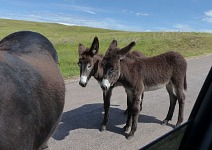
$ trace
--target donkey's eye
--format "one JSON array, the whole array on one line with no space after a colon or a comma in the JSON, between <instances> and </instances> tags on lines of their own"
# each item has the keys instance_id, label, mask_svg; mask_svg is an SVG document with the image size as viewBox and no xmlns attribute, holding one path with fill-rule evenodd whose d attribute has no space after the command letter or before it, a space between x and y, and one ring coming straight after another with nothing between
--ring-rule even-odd
<instances>
[{"instance_id":1,"label":"donkey's eye","mask_svg":"<svg viewBox=\"0 0 212 150\"><path fill-rule=\"evenodd\" d=\"M113 73L114 69L112 68L110 68L109 71L109 73Z\"/></svg>"},{"instance_id":2,"label":"donkey's eye","mask_svg":"<svg viewBox=\"0 0 212 150\"><path fill-rule=\"evenodd\" d=\"M87 66L88 70L91 66L91 64L88 63Z\"/></svg>"}]
</instances>

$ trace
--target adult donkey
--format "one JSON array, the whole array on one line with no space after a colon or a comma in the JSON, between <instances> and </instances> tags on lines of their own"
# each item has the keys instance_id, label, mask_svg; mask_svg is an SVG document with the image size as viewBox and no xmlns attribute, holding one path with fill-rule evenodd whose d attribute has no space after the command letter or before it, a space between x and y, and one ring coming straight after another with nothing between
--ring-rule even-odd
<instances>
[{"instance_id":1,"label":"adult donkey","mask_svg":"<svg viewBox=\"0 0 212 150\"><path fill-rule=\"evenodd\" d=\"M92 44L90 48L86 48L83 44L80 43L78 48L79 58L78 64L80 67L80 79L79 84L83 87L85 87L92 76L93 76L100 84L103 78L103 69L101 65L102 60L104 55L98 54L99 48L99 41L97 37L95 37ZM110 99L112 94L112 89L117 86L120 86L121 84L117 82L117 83L110 87L106 90L103 90L104 109L105 113L104 114L104 118L102 124L100 128L100 131L102 131L106 129L106 126L108 122L109 114ZM132 51L132 52L127 55L127 56L129 59L133 59L137 57L144 57L144 56L141 52L137 51ZM131 98L129 94L127 94L127 104L129 100L130 101ZM128 109L128 107L125 112L126 114ZM127 89L126 92L127 93L128 93Z\"/></svg>"},{"instance_id":2,"label":"adult donkey","mask_svg":"<svg viewBox=\"0 0 212 150\"><path fill-rule=\"evenodd\" d=\"M179 109L178 120L176 126L180 125L183 121L183 116L185 96L183 90L187 88L186 77L187 64L186 61L179 53L171 51L157 56L146 58L136 58L133 60L125 57L127 54L135 44L135 42L130 43L129 45L121 49L117 47L117 42L115 39L110 45L103 59L102 64L104 68L104 78L102 81L102 87L104 90L109 88L117 82L121 82L123 86L131 92L133 98L130 103L131 107L128 107L128 117L126 125L124 127L124 131L128 130L132 123L130 134L126 137L129 139L134 136L134 134L137 128L138 115L140 110L141 96L144 91L155 90L165 86L169 94L170 98L170 105L168 113L163 123L167 125L168 121L172 118L177 99L179 104Z\"/></svg>"},{"instance_id":3,"label":"adult donkey","mask_svg":"<svg viewBox=\"0 0 212 150\"><path fill-rule=\"evenodd\" d=\"M0 150L38 150L47 147L47 142L57 125L64 107L65 89L64 82L58 67L58 58L56 50L48 39L41 34L29 31L21 31L10 34L0 41L0 94Z\"/></svg>"}]
</instances>

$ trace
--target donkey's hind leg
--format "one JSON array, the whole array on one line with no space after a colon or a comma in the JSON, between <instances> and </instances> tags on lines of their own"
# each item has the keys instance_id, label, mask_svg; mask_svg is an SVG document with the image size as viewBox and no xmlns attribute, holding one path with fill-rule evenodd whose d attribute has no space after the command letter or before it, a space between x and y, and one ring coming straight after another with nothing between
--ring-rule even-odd
<instances>
[{"instance_id":1,"label":"donkey's hind leg","mask_svg":"<svg viewBox=\"0 0 212 150\"><path fill-rule=\"evenodd\" d=\"M143 92L141 96L140 109L140 113L142 109L142 104L144 96L144 93Z\"/></svg>"},{"instance_id":2,"label":"donkey's hind leg","mask_svg":"<svg viewBox=\"0 0 212 150\"><path fill-rule=\"evenodd\" d=\"M181 88L176 89L176 93L179 105L178 120L176 124L176 127L180 125L183 121L184 109L185 100L185 96L183 91L183 87Z\"/></svg>"},{"instance_id":3,"label":"donkey's hind leg","mask_svg":"<svg viewBox=\"0 0 212 150\"><path fill-rule=\"evenodd\" d=\"M164 125L168 124L168 120L169 122L172 118L174 111L177 99L177 98L173 91L173 86L171 82L169 82L166 86L166 88L168 92L170 99L170 104L167 116L166 117L164 121L163 119L162 125Z\"/></svg>"}]
</instances>

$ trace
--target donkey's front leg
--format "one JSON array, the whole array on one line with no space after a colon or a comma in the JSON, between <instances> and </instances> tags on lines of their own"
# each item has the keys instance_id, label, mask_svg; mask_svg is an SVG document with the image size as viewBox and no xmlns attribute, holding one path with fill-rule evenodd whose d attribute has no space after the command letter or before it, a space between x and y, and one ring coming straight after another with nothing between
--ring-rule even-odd
<instances>
[{"instance_id":1,"label":"donkey's front leg","mask_svg":"<svg viewBox=\"0 0 212 150\"><path fill-rule=\"evenodd\" d=\"M128 115L126 124L123 129L125 133L128 132L130 125L131 127L132 121L132 101L128 101L127 103L128 105L127 109L127 113Z\"/></svg>"},{"instance_id":2,"label":"donkey's front leg","mask_svg":"<svg viewBox=\"0 0 212 150\"><path fill-rule=\"evenodd\" d=\"M127 109L124 111L124 114L128 114L128 110L129 108L128 107L130 107L130 102L128 102L132 99L129 98L131 98L129 94L128 94L126 90L125 90L127 94ZM140 112L142 108L142 103L144 95L144 93L142 93L140 107ZM131 102L132 102L133 101L131 101Z\"/></svg>"},{"instance_id":3,"label":"donkey's front leg","mask_svg":"<svg viewBox=\"0 0 212 150\"><path fill-rule=\"evenodd\" d=\"M102 124L100 128L100 131L105 131L106 130L106 126L108 122L109 116L109 110L110 104L110 100L112 93L112 89L114 88L111 87L107 90L103 90L103 95L104 105L104 109L105 113L104 114L104 118Z\"/></svg>"},{"instance_id":4,"label":"donkey's front leg","mask_svg":"<svg viewBox=\"0 0 212 150\"><path fill-rule=\"evenodd\" d=\"M124 111L124 114L128 114L129 107L128 109L129 105L130 106L129 102L130 104L130 97L128 93L126 91L127 95L127 109Z\"/></svg>"},{"instance_id":5,"label":"donkey's front leg","mask_svg":"<svg viewBox=\"0 0 212 150\"><path fill-rule=\"evenodd\" d=\"M137 95L139 94L135 94L134 96L133 94L132 109L132 123L131 130L128 136L127 135L127 139L131 139L134 135L134 134L137 129L137 125L139 112L142 110L139 108L142 108L142 103L141 99L142 95L141 94Z\"/></svg>"},{"instance_id":6,"label":"donkey's front leg","mask_svg":"<svg viewBox=\"0 0 212 150\"><path fill-rule=\"evenodd\" d=\"M127 110L125 111L128 115L126 124L123 129L124 129L125 134L127 132L128 132L130 125L131 127L132 121L132 103L133 97L132 92L126 89L125 90L127 94Z\"/></svg>"}]
</instances>

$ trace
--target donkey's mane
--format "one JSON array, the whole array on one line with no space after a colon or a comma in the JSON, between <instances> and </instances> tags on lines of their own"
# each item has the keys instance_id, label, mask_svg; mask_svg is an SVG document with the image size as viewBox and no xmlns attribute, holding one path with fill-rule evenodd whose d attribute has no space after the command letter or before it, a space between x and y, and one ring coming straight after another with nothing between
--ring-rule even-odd
<instances>
[{"instance_id":1,"label":"donkey's mane","mask_svg":"<svg viewBox=\"0 0 212 150\"><path fill-rule=\"evenodd\" d=\"M98 58L98 60L102 60L104 56L103 54L96 54L96 58Z\"/></svg>"}]
</instances>

